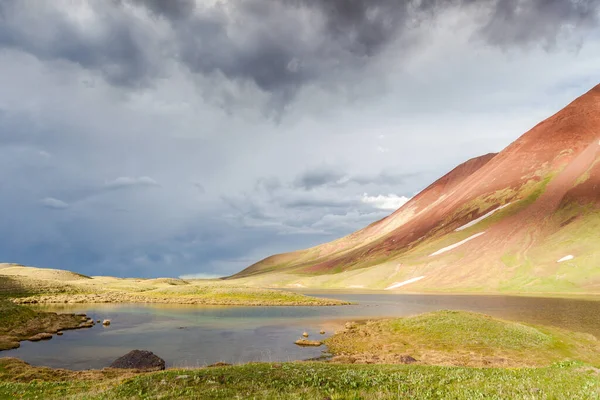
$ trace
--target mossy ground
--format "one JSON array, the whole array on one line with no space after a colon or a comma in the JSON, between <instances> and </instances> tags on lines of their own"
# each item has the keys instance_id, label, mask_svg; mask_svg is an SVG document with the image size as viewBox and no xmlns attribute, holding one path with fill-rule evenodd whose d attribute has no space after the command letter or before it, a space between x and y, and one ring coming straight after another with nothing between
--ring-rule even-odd
<instances>
[{"instance_id":1,"label":"mossy ground","mask_svg":"<svg viewBox=\"0 0 600 400\"><path fill-rule=\"evenodd\" d=\"M332 354L344 356L340 359L347 361L350 356L354 362L393 362L398 359L397 355L409 355L415 358L422 364L473 366L479 367L494 366L514 367L533 366L546 366L556 362L574 360L581 361L600 366L600 342L594 336L548 327L536 326L498 319L481 314L459 311L439 311L411 317L364 322L331 337L325 341Z\"/></svg>"},{"instance_id":2,"label":"mossy ground","mask_svg":"<svg viewBox=\"0 0 600 400\"><path fill-rule=\"evenodd\" d=\"M0 359L0 398L43 399L273 399L397 399L401 398L430 399L600 399L600 378L597 369L578 362L562 362L548 367L515 369L447 367L412 365L345 365L308 362L273 364L266 363L191 370L176 370L132 376L125 374L117 376L108 371L91 373L56 371L31 367L15 359Z\"/></svg>"}]
</instances>

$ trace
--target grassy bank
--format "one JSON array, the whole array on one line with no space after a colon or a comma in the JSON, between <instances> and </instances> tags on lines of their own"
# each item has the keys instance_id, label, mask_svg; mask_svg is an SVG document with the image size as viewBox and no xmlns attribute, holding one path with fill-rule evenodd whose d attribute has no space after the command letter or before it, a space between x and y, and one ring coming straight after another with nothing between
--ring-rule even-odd
<instances>
[{"instance_id":1,"label":"grassy bank","mask_svg":"<svg viewBox=\"0 0 600 400\"><path fill-rule=\"evenodd\" d=\"M439 399L509 398L518 399L600 399L600 381L597 369L575 362L565 362L542 368L504 369L489 368L484 369L411 365L343 365L319 363L251 364L237 366L191 370L176 370L133 376L125 374L118 375L111 371L73 372L31 367L16 359L0 359L0 398L89 399L160 399L183 398L210 399L394 399L402 398Z\"/></svg>"},{"instance_id":2,"label":"grassy bank","mask_svg":"<svg viewBox=\"0 0 600 400\"><path fill-rule=\"evenodd\" d=\"M85 317L68 314L60 314L44 312L38 312L23 306L16 305L11 302L4 300L0 300L0 350L5 350L19 347L19 342L30 338L37 334L44 333L52 334L64 330L77 328L86 321Z\"/></svg>"},{"instance_id":3,"label":"grassy bank","mask_svg":"<svg viewBox=\"0 0 600 400\"><path fill-rule=\"evenodd\" d=\"M311 297L283 290L267 289L245 286L235 282L218 280L186 280L169 278L157 279L143 279L104 277L89 277L67 271L35 268L0 263L0 298L8 298L17 303L27 304L34 303L163 303L186 304L266 306L328 306L348 304L338 300Z\"/></svg>"},{"instance_id":4,"label":"grassy bank","mask_svg":"<svg viewBox=\"0 0 600 400\"><path fill-rule=\"evenodd\" d=\"M14 358L0 359L0 398L47 399L158 399L184 398L211 399L383 399L413 398L424 399L468 399L481 398L504 399L600 399L600 345L593 336L555 329L505 321L474 313L441 311L406 318L347 324L346 329L327 340L330 350L337 355L332 362L255 363L242 365L195 369L176 369L152 373L106 369L93 371L70 371L31 366ZM402 356L411 355L417 360L409 365L393 363L407 362Z\"/></svg>"},{"instance_id":5,"label":"grassy bank","mask_svg":"<svg viewBox=\"0 0 600 400\"><path fill-rule=\"evenodd\" d=\"M576 360L600 366L600 342L594 336L550 327L543 327L503 320L476 313L457 311L439 311L411 317L346 324L347 329L334 335L325 341L331 353L335 355L334 361L349 363L395 363L404 362L402 356L414 357L421 364L482 367L497 366L507 367L538 366L546 366L552 363L568 360Z\"/></svg>"}]
</instances>

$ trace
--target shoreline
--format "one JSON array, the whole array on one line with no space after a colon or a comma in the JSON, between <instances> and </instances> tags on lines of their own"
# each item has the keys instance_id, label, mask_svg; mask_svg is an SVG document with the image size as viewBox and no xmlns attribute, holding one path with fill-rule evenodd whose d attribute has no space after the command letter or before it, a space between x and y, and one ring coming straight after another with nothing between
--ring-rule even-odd
<instances>
[{"instance_id":1,"label":"shoreline","mask_svg":"<svg viewBox=\"0 0 600 400\"><path fill-rule=\"evenodd\" d=\"M0 330L0 351L16 349L21 346L20 342L29 341L34 342L52 339L55 335L60 334L65 331L91 328L95 325L94 321L85 314L47 312L45 311L36 311L27 307L4 302L0 307L2 314Z\"/></svg>"},{"instance_id":2,"label":"shoreline","mask_svg":"<svg viewBox=\"0 0 600 400\"><path fill-rule=\"evenodd\" d=\"M294 300L258 300L236 299L222 299L206 298L191 296L175 296L171 297L167 296L138 296L128 293L97 293L92 294L52 295L44 295L15 298L10 299L13 303L21 305L42 305L75 304L164 304L185 305L258 307L305 307L310 306L327 307L351 305L351 302L339 300L306 296L306 299Z\"/></svg>"}]
</instances>

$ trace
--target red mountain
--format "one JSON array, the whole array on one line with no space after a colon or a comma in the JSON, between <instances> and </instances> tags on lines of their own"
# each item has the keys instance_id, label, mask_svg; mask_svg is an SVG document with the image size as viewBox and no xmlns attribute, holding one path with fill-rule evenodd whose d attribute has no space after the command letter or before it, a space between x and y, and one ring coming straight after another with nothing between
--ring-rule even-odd
<instances>
[{"instance_id":1,"label":"red mountain","mask_svg":"<svg viewBox=\"0 0 600 400\"><path fill-rule=\"evenodd\" d=\"M600 291L600 89L599 85L526 133L498 154L488 154L465 162L435 182L394 213L349 236L309 249L270 257L249 267L233 277L262 284L306 286L388 288L396 286L400 290L427 290L538 291L551 292L558 291L591 292Z\"/></svg>"}]
</instances>

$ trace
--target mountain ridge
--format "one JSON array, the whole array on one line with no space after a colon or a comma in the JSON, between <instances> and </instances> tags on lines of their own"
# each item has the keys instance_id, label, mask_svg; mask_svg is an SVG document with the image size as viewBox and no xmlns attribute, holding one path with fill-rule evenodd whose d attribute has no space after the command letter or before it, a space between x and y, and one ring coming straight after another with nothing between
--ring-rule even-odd
<instances>
[{"instance_id":1,"label":"mountain ridge","mask_svg":"<svg viewBox=\"0 0 600 400\"><path fill-rule=\"evenodd\" d=\"M343 238L308 249L269 257L256 263L232 277L278 285L276 278L263 279L264 274L286 275L280 283L284 286L297 279L299 285L320 287L324 281L334 286L349 287L344 277L354 270L371 271L378 268L382 270L378 282L364 281L363 287L380 288L391 287L395 278L411 279L410 288L426 289L503 291L508 290L544 290L558 286L560 290L600 289L600 252L592 249L595 239L588 232L600 228L600 84L561 110L533 127L499 153L492 153L468 160L437 180L389 216ZM559 268L547 257L558 250L566 252L578 250L577 262L582 262L589 275L586 281L580 272L567 271L558 273L565 278L554 285ZM564 240L544 255L545 242L560 238ZM395 265L393 277L385 280L383 270L388 271L391 263ZM569 239L569 231L574 239L584 231L588 233L578 242ZM327 275L331 278L310 279L321 275Z\"/></svg>"}]
</instances>

